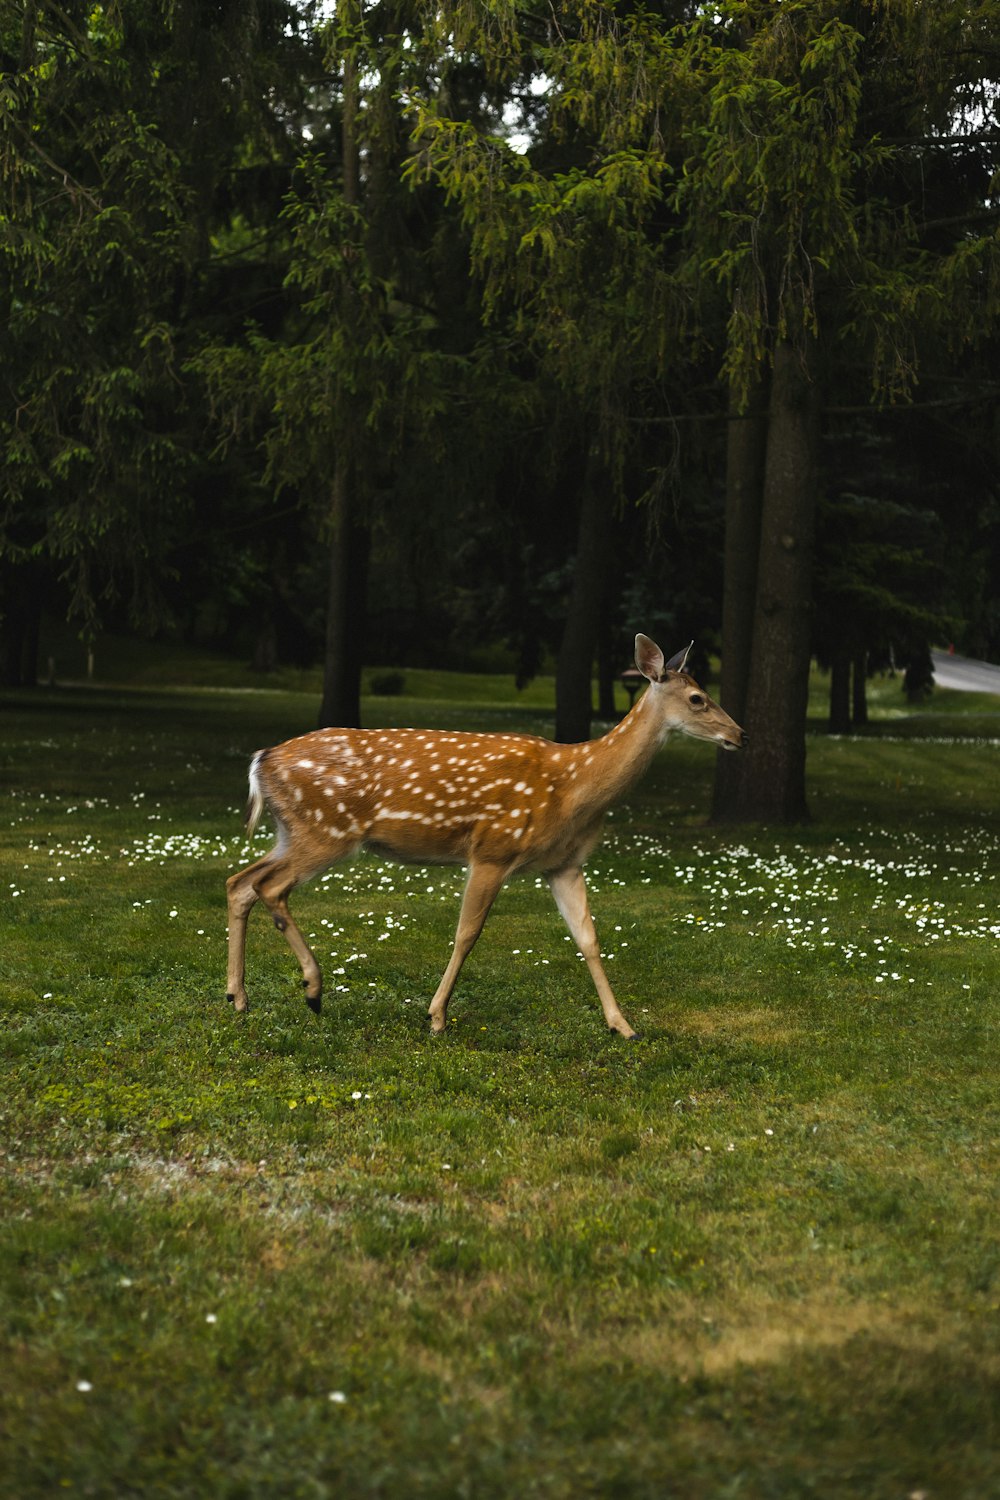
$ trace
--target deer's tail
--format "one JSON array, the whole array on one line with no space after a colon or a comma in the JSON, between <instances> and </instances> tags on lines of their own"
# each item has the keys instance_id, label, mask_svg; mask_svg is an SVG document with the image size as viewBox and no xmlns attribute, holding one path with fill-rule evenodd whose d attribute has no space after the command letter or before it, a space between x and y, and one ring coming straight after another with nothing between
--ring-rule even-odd
<instances>
[{"instance_id":1,"label":"deer's tail","mask_svg":"<svg viewBox=\"0 0 1000 1500\"><path fill-rule=\"evenodd\" d=\"M244 816L244 823L249 835L254 833L265 804L265 797L260 782L260 765L267 751L259 751L252 758L249 771L249 794Z\"/></svg>"}]
</instances>

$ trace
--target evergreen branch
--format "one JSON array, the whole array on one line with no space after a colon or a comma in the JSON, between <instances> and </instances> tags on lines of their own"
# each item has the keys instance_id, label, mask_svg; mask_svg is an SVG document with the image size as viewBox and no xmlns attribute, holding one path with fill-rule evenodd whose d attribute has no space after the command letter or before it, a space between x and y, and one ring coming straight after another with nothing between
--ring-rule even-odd
<instances>
[{"instance_id":1,"label":"evergreen branch","mask_svg":"<svg viewBox=\"0 0 1000 1500\"><path fill-rule=\"evenodd\" d=\"M54 173L58 176L66 188L77 193L85 199L97 213L102 212L103 206L91 191L76 179L67 169L60 166L32 137L22 124L15 119L12 123L15 129L25 142L28 148Z\"/></svg>"}]
</instances>

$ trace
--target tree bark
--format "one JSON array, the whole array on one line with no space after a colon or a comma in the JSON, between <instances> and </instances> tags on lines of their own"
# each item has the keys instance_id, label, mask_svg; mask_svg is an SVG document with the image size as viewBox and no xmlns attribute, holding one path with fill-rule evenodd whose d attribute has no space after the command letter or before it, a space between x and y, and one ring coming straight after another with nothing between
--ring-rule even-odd
<instances>
[{"instance_id":1,"label":"tree bark","mask_svg":"<svg viewBox=\"0 0 1000 1500\"><path fill-rule=\"evenodd\" d=\"M727 437L722 633L722 662L720 702L737 723L744 723L756 597L768 426L769 377L762 373L744 412L732 397ZM721 752L717 758L712 811L713 819L726 820L738 806L741 768L736 757Z\"/></svg>"},{"instance_id":2,"label":"tree bark","mask_svg":"<svg viewBox=\"0 0 1000 1500\"><path fill-rule=\"evenodd\" d=\"M357 120L360 97L360 83L357 59L351 49L345 54L341 124L341 157L343 198L348 205L355 206L360 202L360 168L357 139Z\"/></svg>"},{"instance_id":3,"label":"tree bark","mask_svg":"<svg viewBox=\"0 0 1000 1500\"><path fill-rule=\"evenodd\" d=\"M599 636L606 582L606 566L612 526L610 490L603 464L593 452L587 464L578 523L576 556L565 624L557 657L555 740L566 743L579 742L590 738L592 714L592 673Z\"/></svg>"},{"instance_id":4,"label":"tree bark","mask_svg":"<svg viewBox=\"0 0 1000 1500\"><path fill-rule=\"evenodd\" d=\"M848 652L839 650L834 653L831 662L830 704L828 726L831 733L840 734L849 734L851 726L850 696L851 674L851 659Z\"/></svg>"},{"instance_id":5,"label":"tree bark","mask_svg":"<svg viewBox=\"0 0 1000 1500\"><path fill-rule=\"evenodd\" d=\"M866 692L867 678L867 652L862 649L855 653L853 664L853 723L855 728L865 726L869 723Z\"/></svg>"},{"instance_id":6,"label":"tree bark","mask_svg":"<svg viewBox=\"0 0 1000 1500\"><path fill-rule=\"evenodd\" d=\"M741 759L738 794L727 808L727 815L738 821L797 822L809 817L805 792L805 727L811 647L812 561L818 472L819 402L809 367L809 354L784 339L776 346L771 394L750 672L743 725L750 739Z\"/></svg>"},{"instance_id":7,"label":"tree bark","mask_svg":"<svg viewBox=\"0 0 1000 1500\"><path fill-rule=\"evenodd\" d=\"M616 675L610 653L599 646L597 664L597 682L598 690L597 717L600 722L613 722L618 716L618 712L614 689Z\"/></svg>"},{"instance_id":8,"label":"tree bark","mask_svg":"<svg viewBox=\"0 0 1000 1500\"><path fill-rule=\"evenodd\" d=\"M350 501L351 467L347 459L338 460L332 483L330 560L328 584L323 693L319 716L319 727L358 727L360 723L360 687L365 633L368 560L370 541L368 530L354 518Z\"/></svg>"},{"instance_id":9,"label":"tree bark","mask_svg":"<svg viewBox=\"0 0 1000 1500\"><path fill-rule=\"evenodd\" d=\"M617 677L617 664L614 658L614 636L609 617L609 602L607 584L605 583L602 615L597 648L598 718L606 723L615 720L618 714L615 698L615 684ZM607 578L608 560L605 559L605 579Z\"/></svg>"},{"instance_id":10,"label":"tree bark","mask_svg":"<svg viewBox=\"0 0 1000 1500\"><path fill-rule=\"evenodd\" d=\"M330 539L323 692L319 715L319 726L359 727L360 723L360 689L363 641L365 632L367 571L370 540L367 529L358 522L351 492L355 479L355 469L345 441L336 458L330 496ZM346 204L357 207L361 197L357 130L360 85L356 59L350 51L345 58L341 129L342 189Z\"/></svg>"},{"instance_id":11,"label":"tree bark","mask_svg":"<svg viewBox=\"0 0 1000 1500\"><path fill-rule=\"evenodd\" d=\"M44 589L41 571L36 563L30 561L15 565L5 561L0 564L0 684L10 687L35 686L38 680L37 671Z\"/></svg>"},{"instance_id":12,"label":"tree bark","mask_svg":"<svg viewBox=\"0 0 1000 1500\"><path fill-rule=\"evenodd\" d=\"M36 52L35 40L37 23L37 0L25 0L22 13L22 24L21 29L19 70L26 73L34 64Z\"/></svg>"}]
</instances>

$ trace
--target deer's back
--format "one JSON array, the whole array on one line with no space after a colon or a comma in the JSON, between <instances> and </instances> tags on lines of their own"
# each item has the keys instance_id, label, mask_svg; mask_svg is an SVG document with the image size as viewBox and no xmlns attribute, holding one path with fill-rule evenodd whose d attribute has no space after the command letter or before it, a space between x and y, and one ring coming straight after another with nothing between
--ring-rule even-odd
<instances>
[{"instance_id":1,"label":"deer's back","mask_svg":"<svg viewBox=\"0 0 1000 1500\"><path fill-rule=\"evenodd\" d=\"M535 736L491 733L477 734L415 729L383 730L328 729L315 731L262 752L254 761L261 792L287 835L308 839L319 857L328 849L330 859L340 856L345 842L368 845L398 858L431 862L465 862L476 859L549 868L564 862L580 830L568 830L562 817L565 783L572 770L572 751Z\"/></svg>"}]
</instances>

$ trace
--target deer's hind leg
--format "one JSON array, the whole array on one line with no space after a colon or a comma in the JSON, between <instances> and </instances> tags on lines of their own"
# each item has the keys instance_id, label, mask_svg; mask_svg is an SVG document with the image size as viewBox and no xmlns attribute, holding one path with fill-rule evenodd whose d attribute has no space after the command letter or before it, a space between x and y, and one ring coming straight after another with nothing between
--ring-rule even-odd
<instances>
[{"instance_id":1,"label":"deer's hind leg","mask_svg":"<svg viewBox=\"0 0 1000 1500\"><path fill-rule=\"evenodd\" d=\"M358 841L352 840L330 851L322 862L301 866L290 853L274 851L227 881L230 918L230 954L229 993L237 1010L245 1010L247 1003L243 972L246 922L250 911L257 900L262 901L270 913L275 927L285 938L300 964L306 1003L317 1015L321 1009L323 981L319 964L289 912L288 899L293 889L354 849Z\"/></svg>"},{"instance_id":2,"label":"deer's hind leg","mask_svg":"<svg viewBox=\"0 0 1000 1500\"><path fill-rule=\"evenodd\" d=\"M227 998L239 1013L247 1009L247 996L245 986L245 955L247 922L250 912L259 898L253 881L267 865L268 859L262 859L227 878L228 936L228 957Z\"/></svg>"}]
</instances>

